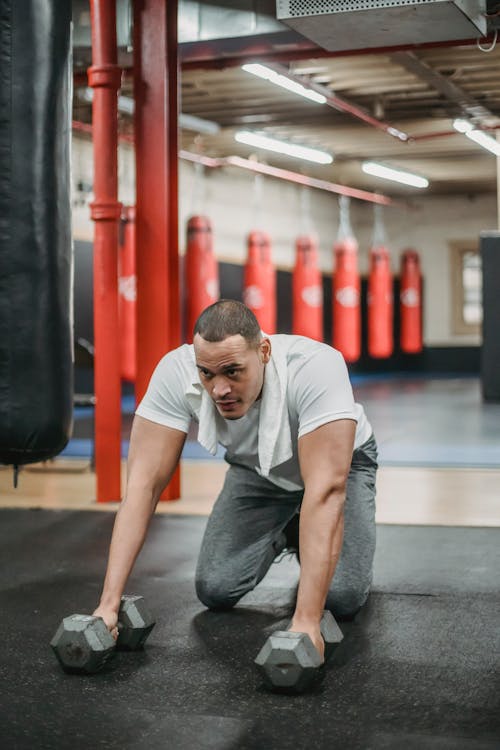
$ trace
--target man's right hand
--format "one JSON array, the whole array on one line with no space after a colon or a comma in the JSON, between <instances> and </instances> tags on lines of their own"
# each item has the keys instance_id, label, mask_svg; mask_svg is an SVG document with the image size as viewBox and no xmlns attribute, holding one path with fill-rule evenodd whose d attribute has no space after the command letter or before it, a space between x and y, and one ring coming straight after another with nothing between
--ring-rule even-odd
<instances>
[{"instance_id":1,"label":"man's right hand","mask_svg":"<svg viewBox=\"0 0 500 750\"><path fill-rule=\"evenodd\" d=\"M99 605L93 614L102 618L115 640L118 636L117 624L120 599L137 556L143 545L150 520L162 491L169 481L177 465L186 437L184 432L155 423L136 415L131 432L127 471L128 475L126 496L121 504L116 517L112 537L106 574Z\"/></svg>"},{"instance_id":2,"label":"man's right hand","mask_svg":"<svg viewBox=\"0 0 500 750\"><path fill-rule=\"evenodd\" d=\"M112 608L99 605L93 613L94 616L102 618L115 641L117 640L118 636L118 611Z\"/></svg>"},{"instance_id":3,"label":"man's right hand","mask_svg":"<svg viewBox=\"0 0 500 750\"><path fill-rule=\"evenodd\" d=\"M295 616L288 628L289 632L306 633L310 638L313 644L320 655L323 662L325 658L325 644L321 632L319 623L306 621L300 621Z\"/></svg>"}]
</instances>

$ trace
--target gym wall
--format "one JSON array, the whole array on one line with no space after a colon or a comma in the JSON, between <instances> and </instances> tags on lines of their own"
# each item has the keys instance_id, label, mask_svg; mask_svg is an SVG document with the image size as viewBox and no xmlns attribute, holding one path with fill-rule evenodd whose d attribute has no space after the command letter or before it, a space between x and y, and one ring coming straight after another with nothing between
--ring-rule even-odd
<instances>
[{"instance_id":1,"label":"gym wall","mask_svg":"<svg viewBox=\"0 0 500 750\"><path fill-rule=\"evenodd\" d=\"M214 246L219 261L229 265L242 266L246 255L245 235L253 228L263 228L271 234L273 242L273 258L280 271L291 271L294 259L294 243L296 235L307 230L308 222L319 235L319 263L324 274L332 273L332 245L338 229L338 199L336 195L312 189L308 190L309 216L304 216L301 208L303 189L296 185L262 176L257 190L254 175L231 168L220 170L205 170L201 179L192 165L181 161L179 193L180 203L180 252L184 253L186 220L192 213L205 213L211 218L214 231ZM479 247L479 232L496 227L496 197L492 194L479 195L415 197L383 210L388 244L392 254L392 270L396 276L399 272L399 254L406 247L414 247L420 254L425 286L424 305L424 341L426 348L446 349L457 351L460 360L460 350L470 348L467 368L473 366L481 340L479 334L454 334L452 322L452 287L454 279L451 269L449 243L467 239ZM92 198L92 144L88 139L73 137L73 223L75 240L92 242L93 227L89 217L88 204ZM372 231L373 205L358 201L351 201L351 222L360 246L360 272L366 276L368 269L368 254ZM119 161L120 201L131 204L134 199L134 162L132 149L125 144L120 147ZM78 270L80 251L77 244L75 304L75 318L79 320L78 299L89 301L89 296L80 294L77 286L83 282Z\"/></svg>"}]
</instances>

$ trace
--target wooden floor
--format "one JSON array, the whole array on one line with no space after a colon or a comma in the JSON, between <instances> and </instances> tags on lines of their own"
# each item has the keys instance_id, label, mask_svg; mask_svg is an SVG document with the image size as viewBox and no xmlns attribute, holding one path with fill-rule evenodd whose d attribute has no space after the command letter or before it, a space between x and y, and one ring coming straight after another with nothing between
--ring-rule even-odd
<instances>
[{"instance_id":1,"label":"wooden floor","mask_svg":"<svg viewBox=\"0 0 500 750\"><path fill-rule=\"evenodd\" d=\"M388 524L500 527L500 469L383 467L379 471L377 485L377 522ZM13 507L108 511L117 509L117 503L95 503L95 476L90 470L88 461L61 459L26 467L20 472L18 488L14 490L12 469L4 467L0 471L0 508ZM184 460L181 465L182 497L180 501L159 503L158 512L165 513L208 515L223 480L227 464L217 461ZM123 485L125 482L125 464L123 464Z\"/></svg>"}]
</instances>

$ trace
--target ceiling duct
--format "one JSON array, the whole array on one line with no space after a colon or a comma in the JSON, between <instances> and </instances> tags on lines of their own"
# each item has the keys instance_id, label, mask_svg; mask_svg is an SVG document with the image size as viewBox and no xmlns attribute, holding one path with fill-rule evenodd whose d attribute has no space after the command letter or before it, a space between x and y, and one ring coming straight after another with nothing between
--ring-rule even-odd
<instances>
[{"instance_id":1,"label":"ceiling duct","mask_svg":"<svg viewBox=\"0 0 500 750\"><path fill-rule=\"evenodd\" d=\"M352 50L470 39L487 32L486 0L277 0L277 19L285 23L310 40L328 51Z\"/></svg>"}]
</instances>

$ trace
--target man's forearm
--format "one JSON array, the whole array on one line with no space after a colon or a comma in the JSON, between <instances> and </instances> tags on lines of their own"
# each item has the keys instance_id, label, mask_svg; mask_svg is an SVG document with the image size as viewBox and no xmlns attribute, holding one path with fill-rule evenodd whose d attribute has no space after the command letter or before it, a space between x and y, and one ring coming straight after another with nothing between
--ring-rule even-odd
<instances>
[{"instance_id":1,"label":"man's forearm","mask_svg":"<svg viewBox=\"0 0 500 750\"><path fill-rule=\"evenodd\" d=\"M116 516L110 548L107 569L100 604L113 609L118 609L123 591L135 561L143 545L151 517L155 507L155 502L151 492L141 497L138 493L129 493L129 499L124 500ZM142 493L148 492L142 489Z\"/></svg>"},{"instance_id":2,"label":"man's forearm","mask_svg":"<svg viewBox=\"0 0 500 750\"><path fill-rule=\"evenodd\" d=\"M326 498L320 500L308 498L306 493L302 506L300 518L300 536L299 541L301 570L294 621L297 623L303 621L320 621L329 587L341 552L343 533L343 507L345 496L344 489L330 493Z\"/></svg>"},{"instance_id":3,"label":"man's forearm","mask_svg":"<svg viewBox=\"0 0 500 750\"><path fill-rule=\"evenodd\" d=\"M104 585L98 610L100 615L118 611L122 594L135 561L144 543L150 520L162 491L171 478L179 460L186 436L184 432L155 423L136 415L132 427L128 461L128 476L126 496L117 514L113 531ZM108 617L109 622L114 618Z\"/></svg>"}]
</instances>

